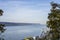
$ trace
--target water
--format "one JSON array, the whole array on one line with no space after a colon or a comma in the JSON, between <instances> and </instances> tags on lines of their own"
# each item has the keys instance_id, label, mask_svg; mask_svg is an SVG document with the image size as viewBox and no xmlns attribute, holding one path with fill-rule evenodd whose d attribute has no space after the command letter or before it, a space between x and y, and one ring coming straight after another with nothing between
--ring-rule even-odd
<instances>
[{"instance_id":1,"label":"water","mask_svg":"<svg viewBox=\"0 0 60 40\"><path fill-rule=\"evenodd\" d=\"M43 30L46 31L47 29L47 27L46 26L38 25L29 25L27 26L9 26L7 27L6 25L6 29L7 29L4 33L4 39L7 40L21 40L26 37L32 37L36 36L41 35L41 34Z\"/></svg>"}]
</instances>

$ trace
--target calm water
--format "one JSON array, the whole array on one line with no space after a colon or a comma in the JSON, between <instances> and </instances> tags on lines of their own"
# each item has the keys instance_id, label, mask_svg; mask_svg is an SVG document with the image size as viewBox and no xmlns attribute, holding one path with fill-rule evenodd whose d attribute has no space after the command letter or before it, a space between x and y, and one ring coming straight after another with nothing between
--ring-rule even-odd
<instances>
[{"instance_id":1,"label":"calm water","mask_svg":"<svg viewBox=\"0 0 60 40\"><path fill-rule=\"evenodd\" d=\"M38 25L30 25L26 26L10 26L5 28L7 29L4 33L4 39L7 40L21 40L26 37L33 36L31 37L37 36L41 34L43 30L46 31L47 30L46 26Z\"/></svg>"}]
</instances>

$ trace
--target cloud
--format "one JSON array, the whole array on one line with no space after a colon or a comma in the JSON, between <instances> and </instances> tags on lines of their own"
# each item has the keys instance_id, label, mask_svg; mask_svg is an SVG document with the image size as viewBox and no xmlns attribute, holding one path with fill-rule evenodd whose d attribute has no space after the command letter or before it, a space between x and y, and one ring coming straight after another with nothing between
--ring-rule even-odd
<instances>
[{"instance_id":1,"label":"cloud","mask_svg":"<svg viewBox=\"0 0 60 40\"><path fill-rule=\"evenodd\" d=\"M22 22L27 21L25 22L29 21L27 22L31 21L29 22L37 21L38 21L38 20L40 16L41 11L39 10L35 10L24 8L16 8L18 9L12 8L14 9L8 9L11 11L8 11L4 16L3 15L1 19L3 19L3 18L9 21L10 20L14 21L14 20L19 22L19 21L21 22L24 21ZM7 18L4 18L5 17Z\"/></svg>"},{"instance_id":2,"label":"cloud","mask_svg":"<svg viewBox=\"0 0 60 40\"><path fill-rule=\"evenodd\" d=\"M44 23L45 23L46 19L47 16L46 16L48 13L48 11L46 11L50 8L48 8L48 4L44 3L40 3L35 1L33 2L29 1L31 2L27 1L8 1L4 2L0 2L0 9L1 7L4 11L4 15L2 16L0 21L4 21L17 22L23 22L36 23L41 23L39 22ZM46 8L47 6L47 9Z\"/></svg>"}]
</instances>

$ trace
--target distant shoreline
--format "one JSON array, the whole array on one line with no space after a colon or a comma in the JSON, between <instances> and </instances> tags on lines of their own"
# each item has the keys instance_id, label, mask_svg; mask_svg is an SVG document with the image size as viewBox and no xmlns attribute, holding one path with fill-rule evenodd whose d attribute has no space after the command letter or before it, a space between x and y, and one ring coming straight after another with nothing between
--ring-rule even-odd
<instances>
[{"instance_id":1,"label":"distant shoreline","mask_svg":"<svg viewBox=\"0 0 60 40\"><path fill-rule=\"evenodd\" d=\"M0 22L0 24L5 24L7 26L20 26L31 25L42 25L44 24L34 23L19 23L7 22Z\"/></svg>"}]
</instances>

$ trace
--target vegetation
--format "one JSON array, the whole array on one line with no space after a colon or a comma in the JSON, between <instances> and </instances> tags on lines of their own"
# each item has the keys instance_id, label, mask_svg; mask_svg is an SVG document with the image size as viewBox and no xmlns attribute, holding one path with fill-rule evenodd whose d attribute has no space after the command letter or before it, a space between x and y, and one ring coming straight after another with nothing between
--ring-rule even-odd
<instances>
[{"instance_id":1,"label":"vegetation","mask_svg":"<svg viewBox=\"0 0 60 40\"><path fill-rule=\"evenodd\" d=\"M1 34L5 31L4 27L6 26L4 24L0 24L0 40L4 40L5 39L1 37ZM0 9L0 16L4 15L3 14L3 10Z\"/></svg>"},{"instance_id":2,"label":"vegetation","mask_svg":"<svg viewBox=\"0 0 60 40\"><path fill-rule=\"evenodd\" d=\"M0 31L2 34L5 30L4 27L6 26L4 24L0 24ZM4 15L3 14L3 10L0 9L0 16Z\"/></svg>"},{"instance_id":3,"label":"vegetation","mask_svg":"<svg viewBox=\"0 0 60 40\"><path fill-rule=\"evenodd\" d=\"M59 40L60 38L60 5L56 3L53 3L52 1L51 6L52 6L51 13L50 12L48 17L49 21L47 21L47 27L50 28L49 36L50 35L51 36L50 39L53 40Z\"/></svg>"},{"instance_id":4,"label":"vegetation","mask_svg":"<svg viewBox=\"0 0 60 40\"><path fill-rule=\"evenodd\" d=\"M50 28L50 31L46 33L46 35L41 38L37 39L40 40L60 40L60 5L56 3L51 2L51 4L52 8L50 13L48 14L48 18L49 20L47 22L47 27Z\"/></svg>"},{"instance_id":5,"label":"vegetation","mask_svg":"<svg viewBox=\"0 0 60 40\"><path fill-rule=\"evenodd\" d=\"M3 14L3 10L0 9L0 16L4 15Z\"/></svg>"},{"instance_id":6,"label":"vegetation","mask_svg":"<svg viewBox=\"0 0 60 40\"><path fill-rule=\"evenodd\" d=\"M25 38L22 40L33 40L33 37L27 37L29 38Z\"/></svg>"}]
</instances>

